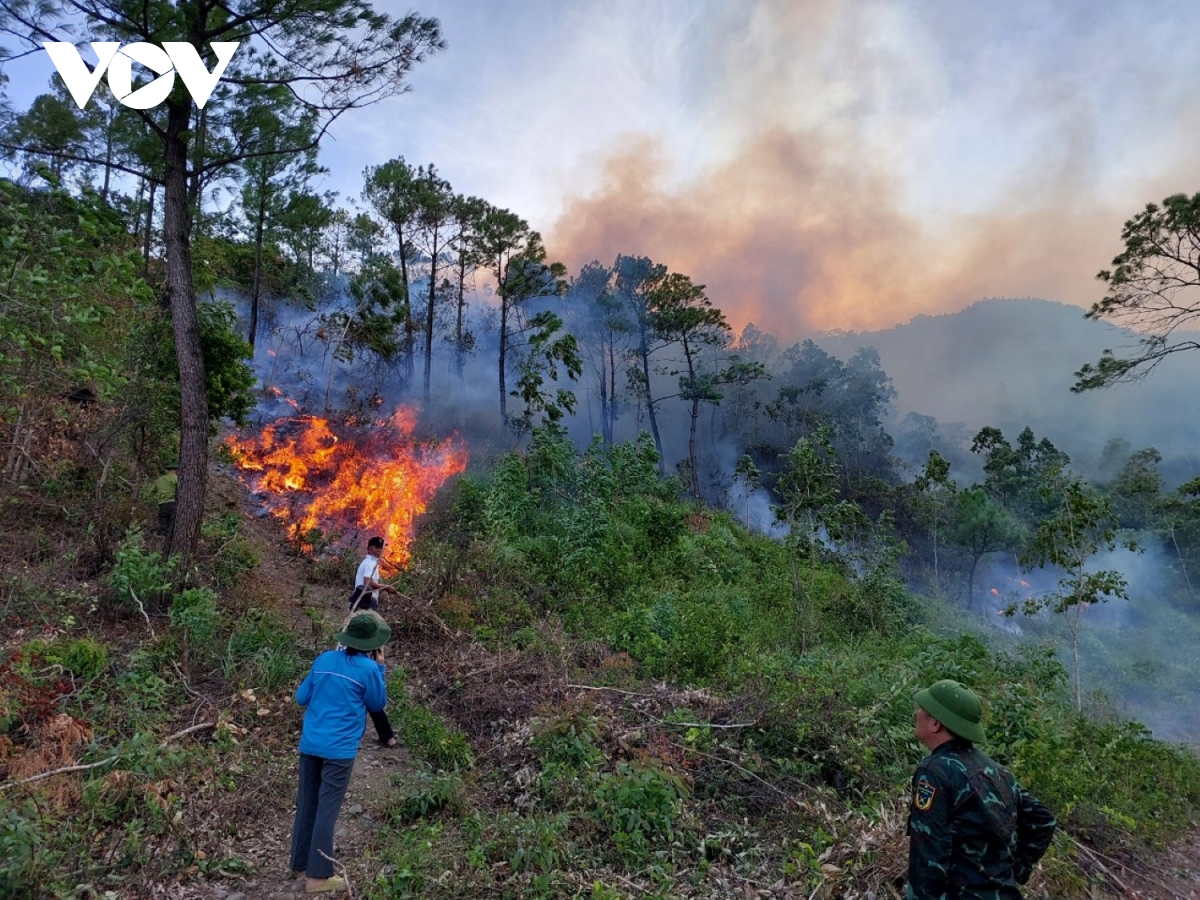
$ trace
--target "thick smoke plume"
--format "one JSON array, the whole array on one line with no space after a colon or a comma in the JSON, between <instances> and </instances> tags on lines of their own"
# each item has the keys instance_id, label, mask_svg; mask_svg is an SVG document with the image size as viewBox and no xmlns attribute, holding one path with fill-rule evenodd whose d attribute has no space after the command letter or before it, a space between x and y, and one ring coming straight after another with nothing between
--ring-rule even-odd
<instances>
[{"instance_id":1,"label":"thick smoke plume","mask_svg":"<svg viewBox=\"0 0 1200 900\"><path fill-rule=\"evenodd\" d=\"M816 330L880 328L906 321L916 314L954 311L984 296L1036 296L1086 307L1104 295L1094 276L1118 252L1121 224L1148 202L1200 187L1200 162L1191 151L1200 130L1200 102L1193 93L1174 89L1178 68L1197 68L1162 46L1163 29L1127 4L1114 4L1104 16L1089 17L1080 3L1030 4L963 15L946 3L941 10L834 0L821 3L750 3L697 17L676 59L688 74L687 113L693 131L634 132L599 152L599 174L591 188L573 193L549 233L551 249L575 268L593 258L610 263L617 253L643 254L694 277L738 327L750 321L789 338Z\"/></svg>"}]
</instances>

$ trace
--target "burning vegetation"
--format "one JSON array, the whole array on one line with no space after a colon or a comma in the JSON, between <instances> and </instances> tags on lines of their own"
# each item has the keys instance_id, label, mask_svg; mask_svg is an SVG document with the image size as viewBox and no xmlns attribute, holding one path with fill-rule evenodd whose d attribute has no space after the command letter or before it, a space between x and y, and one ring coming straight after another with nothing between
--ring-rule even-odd
<instances>
[{"instance_id":1,"label":"burning vegetation","mask_svg":"<svg viewBox=\"0 0 1200 900\"><path fill-rule=\"evenodd\" d=\"M415 409L400 406L390 417L365 430L351 430L314 415L279 419L252 436L231 436L226 442L245 483L262 496L270 513L288 524L289 535L311 549L314 530L337 543L368 533L385 536L392 564L405 565L409 560L415 518L425 511L433 495L448 478L466 470L468 451L456 435L442 441L421 441L414 434L418 418Z\"/></svg>"}]
</instances>

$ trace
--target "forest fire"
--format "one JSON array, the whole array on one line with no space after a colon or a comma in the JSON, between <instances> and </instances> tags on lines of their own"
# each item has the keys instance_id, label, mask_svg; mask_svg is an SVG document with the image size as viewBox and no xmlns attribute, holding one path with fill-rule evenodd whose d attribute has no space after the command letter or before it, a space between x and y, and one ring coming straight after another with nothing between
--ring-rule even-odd
<instances>
[{"instance_id":1,"label":"forest fire","mask_svg":"<svg viewBox=\"0 0 1200 900\"><path fill-rule=\"evenodd\" d=\"M456 436L442 442L422 442L415 438L416 410L402 406L390 417L367 432L341 432L326 419L310 415L285 418L265 427L257 436L228 438L226 442L243 479L252 490L265 494L269 512L288 524L290 535L303 543L315 528L325 536L345 541L380 534L388 543L388 562L402 566L409 562L414 519L423 512L439 487L450 477L466 470L468 452Z\"/></svg>"}]
</instances>

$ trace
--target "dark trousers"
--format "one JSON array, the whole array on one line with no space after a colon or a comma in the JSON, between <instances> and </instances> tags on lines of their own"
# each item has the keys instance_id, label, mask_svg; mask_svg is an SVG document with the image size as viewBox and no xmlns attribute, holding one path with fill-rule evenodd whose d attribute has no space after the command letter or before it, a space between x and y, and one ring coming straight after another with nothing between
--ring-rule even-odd
<instances>
[{"instance_id":1,"label":"dark trousers","mask_svg":"<svg viewBox=\"0 0 1200 900\"><path fill-rule=\"evenodd\" d=\"M385 745L393 738L395 734L385 710L377 712L370 712L369 714L376 731L378 737L378 741L381 745Z\"/></svg>"},{"instance_id":2,"label":"dark trousers","mask_svg":"<svg viewBox=\"0 0 1200 900\"><path fill-rule=\"evenodd\" d=\"M156 533L164 538L165 545L169 547L173 538L173 532L175 519L176 505L175 500L170 502L158 504L158 512Z\"/></svg>"},{"instance_id":3,"label":"dark trousers","mask_svg":"<svg viewBox=\"0 0 1200 900\"><path fill-rule=\"evenodd\" d=\"M354 759L332 760L301 753L299 757L299 782L296 813L293 828L290 868L295 872L305 871L309 878L327 878L333 875L334 832L338 815L347 789L354 763Z\"/></svg>"}]
</instances>

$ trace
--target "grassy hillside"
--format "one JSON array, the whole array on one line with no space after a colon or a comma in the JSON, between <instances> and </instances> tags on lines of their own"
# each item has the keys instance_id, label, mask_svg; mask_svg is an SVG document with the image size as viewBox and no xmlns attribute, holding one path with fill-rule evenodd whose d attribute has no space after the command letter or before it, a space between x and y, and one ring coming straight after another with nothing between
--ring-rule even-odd
<instances>
[{"instance_id":1,"label":"grassy hillside","mask_svg":"<svg viewBox=\"0 0 1200 900\"><path fill-rule=\"evenodd\" d=\"M886 563L854 573L833 558L792 565L784 545L746 532L730 517L677 501L677 486L657 478L653 455L645 444L577 452L556 433L541 433L527 454L508 456L491 472L458 480L427 518L410 567L396 582L408 599L387 611L398 627L390 681L393 715L411 755L368 809L343 816L364 847L342 860L363 897L718 896L764 889L771 896L900 896L908 777L921 753L912 736L912 689L937 677L960 677L987 698L989 749L1056 810L1065 827L1033 884L1034 897L1086 897L1139 877L1151 897L1158 849L1194 828L1200 796L1200 766L1190 753L1151 739L1135 723L1081 719L1071 708L1063 671L1050 651L998 654L972 636L936 637L926 626L933 612L903 590ZM353 559L313 562L294 555L226 484L212 499L202 566L185 592L155 592L167 573L134 532L99 579L69 567L70 535L6 566L24 566L25 578L4 597L0 731L5 780L0 793L0 896L207 895L208 884L258 897L285 863L284 849L265 850L265 829L276 835L290 823L291 772L300 717L289 693L338 622Z\"/></svg>"}]
</instances>

